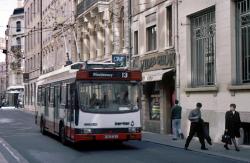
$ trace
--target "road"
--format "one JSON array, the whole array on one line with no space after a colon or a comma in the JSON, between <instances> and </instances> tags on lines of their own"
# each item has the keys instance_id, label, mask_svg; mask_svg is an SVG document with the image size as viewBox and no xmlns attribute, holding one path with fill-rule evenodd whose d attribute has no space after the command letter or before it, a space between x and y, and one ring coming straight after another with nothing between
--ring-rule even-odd
<instances>
[{"instance_id":1,"label":"road","mask_svg":"<svg viewBox=\"0 0 250 163\"><path fill-rule=\"evenodd\" d=\"M202 163L223 163L221 162L231 163L240 162L228 158L212 156L202 153L191 151L186 151L182 149L141 141L132 141L123 143L122 145L109 143L89 143L81 144L77 147L69 146L65 146L60 143L56 137L50 136L45 136L40 134L39 129L34 123L34 119L33 115L17 110L0 110L0 154L0 162L16 163L20 162L25 163L79 163L180 163L187 162L193 163L197 162ZM1 162L1 156L6 160Z\"/></svg>"}]
</instances>

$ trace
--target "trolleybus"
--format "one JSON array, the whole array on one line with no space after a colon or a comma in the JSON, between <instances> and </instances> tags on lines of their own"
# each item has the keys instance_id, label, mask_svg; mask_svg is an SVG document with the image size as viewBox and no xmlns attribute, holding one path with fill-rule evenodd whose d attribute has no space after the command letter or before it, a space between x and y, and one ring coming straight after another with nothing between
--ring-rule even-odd
<instances>
[{"instance_id":1,"label":"trolleybus","mask_svg":"<svg viewBox=\"0 0 250 163\"><path fill-rule=\"evenodd\" d=\"M40 130L43 134L47 132L57 135L64 144L68 141L72 142L89 141L101 141L110 140L114 141L141 140L140 97L140 90L141 72L138 70L132 70L121 68L115 68L113 63L86 63L81 62L67 66L55 71L40 76L37 83L36 123L40 126Z\"/></svg>"}]
</instances>

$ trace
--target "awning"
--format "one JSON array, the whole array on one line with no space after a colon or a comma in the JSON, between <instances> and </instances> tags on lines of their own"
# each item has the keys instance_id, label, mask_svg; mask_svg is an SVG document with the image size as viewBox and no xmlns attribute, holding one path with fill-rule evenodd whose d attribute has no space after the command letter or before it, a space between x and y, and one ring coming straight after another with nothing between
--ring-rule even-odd
<instances>
[{"instance_id":1,"label":"awning","mask_svg":"<svg viewBox=\"0 0 250 163\"><path fill-rule=\"evenodd\" d=\"M157 70L148 72L143 72L142 75L142 82L145 82L158 81L162 80L162 77L164 74L173 70L173 68L169 69L161 70Z\"/></svg>"}]
</instances>

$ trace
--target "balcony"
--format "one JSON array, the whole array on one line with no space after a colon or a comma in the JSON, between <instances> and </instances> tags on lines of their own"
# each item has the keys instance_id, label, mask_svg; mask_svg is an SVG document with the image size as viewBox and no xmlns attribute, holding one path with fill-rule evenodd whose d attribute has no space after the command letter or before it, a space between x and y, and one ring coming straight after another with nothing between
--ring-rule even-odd
<instances>
[{"instance_id":1,"label":"balcony","mask_svg":"<svg viewBox=\"0 0 250 163\"><path fill-rule=\"evenodd\" d=\"M77 17L86 11L93 6L98 3L107 2L110 0L84 0L78 4L77 7L77 12L76 17Z\"/></svg>"}]
</instances>

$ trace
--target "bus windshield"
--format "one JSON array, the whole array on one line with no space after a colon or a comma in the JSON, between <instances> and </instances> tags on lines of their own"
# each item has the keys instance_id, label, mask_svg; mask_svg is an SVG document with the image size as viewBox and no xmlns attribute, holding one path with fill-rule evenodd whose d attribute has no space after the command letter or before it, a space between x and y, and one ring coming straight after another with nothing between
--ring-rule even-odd
<instances>
[{"instance_id":1,"label":"bus windshield","mask_svg":"<svg viewBox=\"0 0 250 163\"><path fill-rule=\"evenodd\" d=\"M78 83L78 89L79 105L81 110L85 112L98 113L118 113L131 112L138 111L139 109L138 103L139 97L139 88L137 83L116 83L112 82L106 83L100 83L96 82L92 83L87 83L82 82Z\"/></svg>"}]
</instances>

